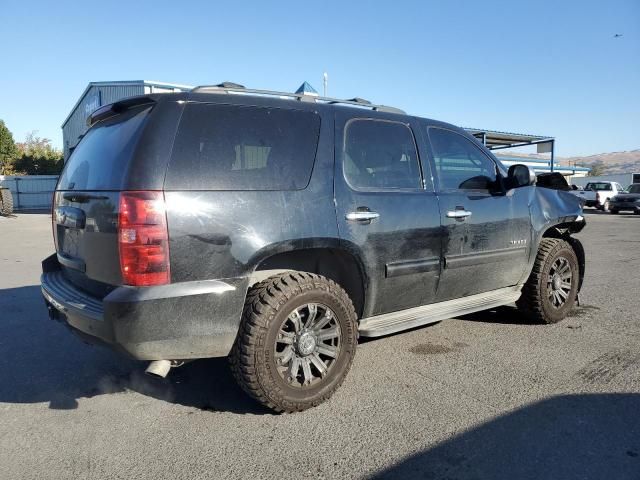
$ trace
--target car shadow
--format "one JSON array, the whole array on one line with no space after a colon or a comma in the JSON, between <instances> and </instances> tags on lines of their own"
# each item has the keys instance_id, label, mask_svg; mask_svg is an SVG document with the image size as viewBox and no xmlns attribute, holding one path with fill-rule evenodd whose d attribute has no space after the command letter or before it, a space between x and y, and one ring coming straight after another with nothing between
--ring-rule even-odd
<instances>
[{"instance_id":1,"label":"car shadow","mask_svg":"<svg viewBox=\"0 0 640 480\"><path fill-rule=\"evenodd\" d=\"M553 397L524 407L456 435L450 439L407 458L397 464L374 475L374 479L478 479L509 480L514 479L551 480L596 479L637 480L640 476L640 394L580 394Z\"/></svg>"},{"instance_id":2,"label":"car shadow","mask_svg":"<svg viewBox=\"0 0 640 480\"><path fill-rule=\"evenodd\" d=\"M462 316L456 317L457 319L485 323L507 324L522 325L539 325L539 323L531 320L515 307L511 306L502 306L473 313Z\"/></svg>"},{"instance_id":3,"label":"car shadow","mask_svg":"<svg viewBox=\"0 0 640 480\"><path fill-rule=\"evenodd\" d=\"M87 345L62 324L49 319L39 287L35 285L0 290L0 403L35 403L48 402L51 409L76 409L79 399L132 391L168 402L210 411L223 411L244 414L265 414L271 412L247 396L235 383L224 358L199 360L174 369L165 380L148 376L143 373L146 363L132 360L103 347Z\"/></svg>"}]
</instances>

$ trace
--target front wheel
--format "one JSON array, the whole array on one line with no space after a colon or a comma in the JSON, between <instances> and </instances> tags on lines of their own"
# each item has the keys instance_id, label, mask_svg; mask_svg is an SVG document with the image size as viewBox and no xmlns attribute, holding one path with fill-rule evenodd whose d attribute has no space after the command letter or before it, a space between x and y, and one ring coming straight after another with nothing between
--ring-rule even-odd
<instances>
[{"instance_id":1,"label":"front wheel","mask_svg":"<svg viewBox=\"0 0 640 480\"><path fill-rule=\"evenodd\" d=\"M540 243L534 266L529 278L523 288L521 297L516 303L519 309L530 318L541 323L555 323L563 319L574 307L580 275L577 256L570 244L564 240L553 238L543 238Z\"/></svg>"},{"instance_id":2,"label":"front wheel","mask_svg":"<svg viewBox=\"0 0 640 480\"><path fill-rule=\"evenodd\" d=\"M356 314L352 303L345 291L334 282L318 275L301 272L288 272L270 278L252 287L247 298L239 332L230 356L231 369L237 381L244 391L267 407L279 412L297 412L316 406L330 398L343 382L350 368L355 355L358 335Z\"/></svg>"}]
</instances>

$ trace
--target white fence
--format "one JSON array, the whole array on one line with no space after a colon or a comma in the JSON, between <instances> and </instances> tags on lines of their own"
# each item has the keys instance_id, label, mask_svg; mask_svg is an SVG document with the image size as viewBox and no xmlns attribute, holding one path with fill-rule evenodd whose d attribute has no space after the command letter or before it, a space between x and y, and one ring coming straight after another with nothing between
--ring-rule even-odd
<instances>
[{"instance_id":1,"label":"white fence","mask_svg":"<svg viewBox=\"0 0 640 480\"><path fill-rule=\"evenodd\" d=\"M19 210L50 209L51 207L52 195L57 182L58 176L52 175L8 176L0 176L0 185L10 189L13 197L14 209Z\"/></svg>"}]
</instances>

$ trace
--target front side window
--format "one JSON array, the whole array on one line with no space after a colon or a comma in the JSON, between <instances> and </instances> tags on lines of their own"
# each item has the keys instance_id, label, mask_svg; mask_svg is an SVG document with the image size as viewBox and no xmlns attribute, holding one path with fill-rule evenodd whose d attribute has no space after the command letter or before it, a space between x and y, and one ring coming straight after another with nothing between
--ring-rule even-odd
<instances>
[{"instance_id":1,"label":"front side window","mask_svg":"<svg viewBox=\"0 0 640 480\"><path fill-rule=\"evenodd\" d=\"M213 190L303 190L309 182L317 149L320 126L320 116L310 111L244 106L205 104L188 104L185 109L177 135L166 181L166 189Z\"/></svg>"},{"instance_id":2,"label":"front side window","mask_svg":"<svg viewBox=\"0 0 640 480\"><path fill-rule=\"evenodd\" d=\"M474 143L460 134L444 129L431 127L428 131L433 153L436 172L439 178L441 190L494 190L497 186L496 165L492 160L482 153Z\"/></svg>"},{"instance_id":3,"label":"front side window","mask_svg":"<svg viewBox=\"0 0 640 480\"><path fill-rule=\"evenodd\" d=\"M357 119L349 122L346 126L343 153L343 167L345 178L352 187L358 189L418 189L422 187L421 176L416 147L411 129L404 124L395 122L365 119Z\"/></svg>"}]
</instances>

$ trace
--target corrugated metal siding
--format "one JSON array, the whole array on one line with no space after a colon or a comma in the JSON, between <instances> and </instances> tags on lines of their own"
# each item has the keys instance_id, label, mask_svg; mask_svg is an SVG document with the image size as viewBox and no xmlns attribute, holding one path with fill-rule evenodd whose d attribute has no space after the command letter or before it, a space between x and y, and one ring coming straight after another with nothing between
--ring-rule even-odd
<instances>
[{"instance_id":1,"label":"corrugated metal siding","mask_svg":"<svg viewBox=\"0 0 640 480\"><path fill-rule=\"evenodd\" d=\"M69 149L75 146L78 142L80 136L86 132L87 128L86 123L87 115L85 111L85 99L91 98L97 91L100 91L101 100L100 105L105 105L122 99L128 97L144 94L144 83L139 84L104 86L92 86L86 93L84 97L70 117L63 129L63 136L64 156L66 160L69 155Z\"/></svg>"},{"instance_id":2,"label":"corrugated metal siding","mask_svg":"<svg viewBox=\"0 0 640 480\"><path fill-rule=\"evenodd\" d=\"M10 189L13 197L14 209L18 210L41 209L51 209L52 194L55 189L58 177L46 175L35 175L33 176L0 176L0 185Z\"/></svg>"}]
</instances>

